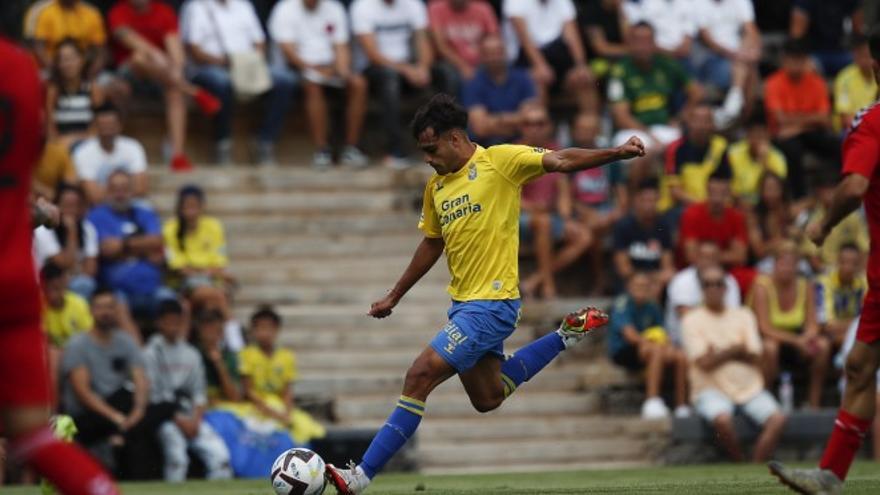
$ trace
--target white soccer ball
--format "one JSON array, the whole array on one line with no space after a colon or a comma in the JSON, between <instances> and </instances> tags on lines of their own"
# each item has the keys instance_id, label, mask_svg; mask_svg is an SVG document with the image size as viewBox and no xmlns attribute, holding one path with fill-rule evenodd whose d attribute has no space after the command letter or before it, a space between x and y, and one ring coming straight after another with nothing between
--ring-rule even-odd
<instances>
[{"instance_id":1,"label":"white soccer ball","mask_svg":"<svg viewBox=\"0 0 880 495\"><path fill-rule=\"evenodd\" d=\"M276 495L319 495L323 493L326 485L325 476L325 464L322 458L311 450L302 448L293 448L281 454L274 463L271 470L270 480Z\"/></svg>"}]
</instances>

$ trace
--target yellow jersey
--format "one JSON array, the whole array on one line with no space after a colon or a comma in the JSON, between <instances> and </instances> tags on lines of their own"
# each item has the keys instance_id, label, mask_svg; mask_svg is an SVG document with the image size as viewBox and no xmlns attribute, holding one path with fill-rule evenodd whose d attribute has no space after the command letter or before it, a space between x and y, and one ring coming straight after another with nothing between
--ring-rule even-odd
<instances>
[{"instance_id":1,"label":"yellow jersey","mask_svg":"<svg viewBox=\"0 0 880 495\"><path fill-rule=\"evenodd\" d=\"M79 333L91 330L93 326L93 320L88 304L85 299L73 292L67 291L64 295L62 307L58 309L45 305L43 320L46 331L52 344L59 348L64 346L70 338Z\"/></svg>"},{"instance_id":2,"label":"yellow jersey","mask_svg":"<svg viewBox=\"0 0 880 495\"><path fill-rule=\"evenodd\" d=\"M257 345L250 345L239 352L239 375L250 378L254 392L262 398L273 396L281 396L284 392L284 388L296 379L297 375L296 366L296 361L294 353L286 349L275 349L271 355L266 355Z\"/></svg>"},{"instance_id":3,"label":"yellow jersey","mask_svg":"<svg viewBox=\"0 0 880 495\"><path fill-rule=\"evenodd\" d=\"M685 137L669 145L665 153L665 170L660 179L660 197L658 201L658 211L666 211L676 206L677 202L672 193L672 188L679 185L682 190L697 202L705 201L707 194L707 186L709 178L716 169L727 165L727 155L728 143L726 139L719 135L714 135L710 139L706 147L702 148L694 145Z\"/></svg>"},{"instance_id":4,"label":"yellow jersey","mask_svg":"<svg viewBox=\"0 0 880 495\"><path fill-rule=\"evenodd\" d=\"M186 234L182 247L177 235L179 222L177 218L173 218L165 222L162 230L166 248L166 256L168 265L170 269L194 268L198 269L227 267L228 262L224 229L222 224L218 219L208 216L202 216L198 221L195 230Z\"/></svg>"},{"instance_id":5,"label":"yellow jersey","mask_svg":"<svg viewBox=\"0 0 880 495\"><path fill-rule=\"evenodd\" d=\"M838 270L834 270L829 273L818 278L816 285L816 293L817 311L819 322L823 324L836 321L852 319L860 314L863 300L868 290L867 278L863 274L855 278L850 286L845 286L840 282Z\"/></svg>"},{"instance_id":6,"label":"yellow jersey","mask_svg":"<svg viewBox=\"0 0 880 495\"><path fill-rule=\"evenodd\" d=\"M834 81L833 89L834 95L834 111L835 117L833 121L834 127L837 132L842 131L839 115L844 114L854 116L858 111L874 102L877 96L877 86L872 73L866 78L861 72L857 65L851 64L840 71Z\"/></svg>"},{"instance_id":7,"label":"yellow jersey","mask_svg":"<svg viewBox=\"0 0 880 495\"><path fill-rule=\"evenodd\" d=\"M728 159L732 173L732 191L734 195L752 205L757 204L759 197L758 187L761 178L766 170L782 178L787 177L787 163L783 154L776 147L771 147L768 153L765 166L758 162L749 152L749 146L747 140L742 140L731 145L728 151Z\"/></svg>"},{"instance_id":8,"label":"yellow jersey","mask_svg":"<svg viewBox=\"0 0 880 495\"><path fill-rule=\"evenodd\" d=\"M451 278L448 291L454 301L519 299L518 258L520 201L522 185L545 173L542 162L546 149L522 145L498 145L487 148L478 146L466 165L456 172L448 175L434 174L427 183L424 192L422 212L418 227L428 238L440 238L444 239L448 268Z\"/></svg>"},{"instance_id":9,"label":"yellow jersey","mask_svg":"<svg viewBox=\"0 0 880 495\"><path fill-rule=\"evenodd\" d=\"M80 1L71 8L62 7L60 1L56 0L50 3L39 3L34 6L34 11L25 16L25 33L38 41L45 42L49 55L53 58L58 44L66 38L73 38L83 50L94 47L103 45L107 42L103 19L99 10L86 2Z\"/></svg>"}]
</instances>

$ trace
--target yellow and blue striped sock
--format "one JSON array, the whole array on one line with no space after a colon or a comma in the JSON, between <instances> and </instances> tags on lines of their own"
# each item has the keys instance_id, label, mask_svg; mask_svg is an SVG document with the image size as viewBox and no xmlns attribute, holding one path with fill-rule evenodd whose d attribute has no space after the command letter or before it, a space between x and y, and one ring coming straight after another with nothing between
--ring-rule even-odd
<instances>
[{"instance_id":1,"label":"yellow and blue striped sock","mask_svg":"<svg viewBox=\"0 0 880 495\"><path fill-rule=\"evenodd\" d=\"M502 364L501 373L502 384L504 388L504 396L508 398L520 384L531 379L561 352L566 348L561 337L555 332L551 332L520 349Z\"/></svg>"},{"instance_id":2,"label":"yellow and blue striped sock","mask_svg":"<svg viewBox=\"0 0 880 495\"><path fill-rule=\"evenodd\" d=\"M425 402L401 395L395 409L382 427L377 433L364 455L360 466L368 477L372 479L385 465L394 454L398 452L411 437L417 429L425 410Z\"/></svg>"}]
</instances>

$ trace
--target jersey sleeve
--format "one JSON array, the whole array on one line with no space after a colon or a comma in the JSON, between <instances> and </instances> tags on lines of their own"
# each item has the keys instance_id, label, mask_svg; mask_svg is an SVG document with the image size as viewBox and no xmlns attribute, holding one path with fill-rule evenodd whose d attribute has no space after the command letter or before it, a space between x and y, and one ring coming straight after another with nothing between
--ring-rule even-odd
<instances>
[{"instance_id":1,"label":"jersey sleeve","mask_svg":"<svg viewBox=\"0 0 880 495\"><path fill-rule=\"evenodd\" d=\"M880 135L874 122L856 119L853 130L846 138L843 149L843 174L858 174L868 179L873 176L880 156Z\"/></svg>"},{"instance_id":2,"label":"jersey sleeve","mask_svg":"<svg viewBox=\"0 0 880 495\"><path fill-rule=\"evenodd\" d=\"M429 181L426 186L423 196L423 203L418 228L424 233L426 237L433 238L441 238L442 232L438 216L434 205L432 192L434 187L434 181Z\"/></svg>"},{"instance_id":3,"label":"jersey sleeve","mask_svg":"<svg viewBox=\"0 0 880 495\"><path fill-rule=\"evenodd\" d=\"M520 186L544 174L543 156L550 151L543 148L523 145L497 145L486 149L492 164L502 175L515 184Z\"/></svg>"}]
</instances>

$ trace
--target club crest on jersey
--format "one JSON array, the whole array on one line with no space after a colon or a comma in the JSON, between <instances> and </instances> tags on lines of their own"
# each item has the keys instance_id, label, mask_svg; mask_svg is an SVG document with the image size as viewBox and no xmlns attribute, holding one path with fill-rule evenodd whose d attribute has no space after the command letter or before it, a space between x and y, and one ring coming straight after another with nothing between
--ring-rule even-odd
<instances>
[{"instance_id":1,"label":"club crest on jersey","mask_svg":"<svg viewBox=\"0 0 880 495\"><path fill-rule=\"evenodd\" d=\"M538 153L543 153L546 151L545 148L541 147L534 147L533 150L533 152Z\"/></svg>"},{"instance_id":2,"label":"club crest on jersey","mask_svg":"<svg viewBox=\"0 0 880 495\"><path fill-rule=\"evenodd\" d=\"M477 172L476 165L473 163L469 165L468 170L468 178L471 182L477 178Z\"/></svg>"},{"instance_id":3,"label":"club crest on jersey","mask_svg":"<svg viewBox=\"0 0 880 495\"><path fill-rule=\"evenodd\" d=\"M435 191L440 191L444 186L442 179L438 181L437 180L435 187Z\"/></svg>"}]
</instances>

